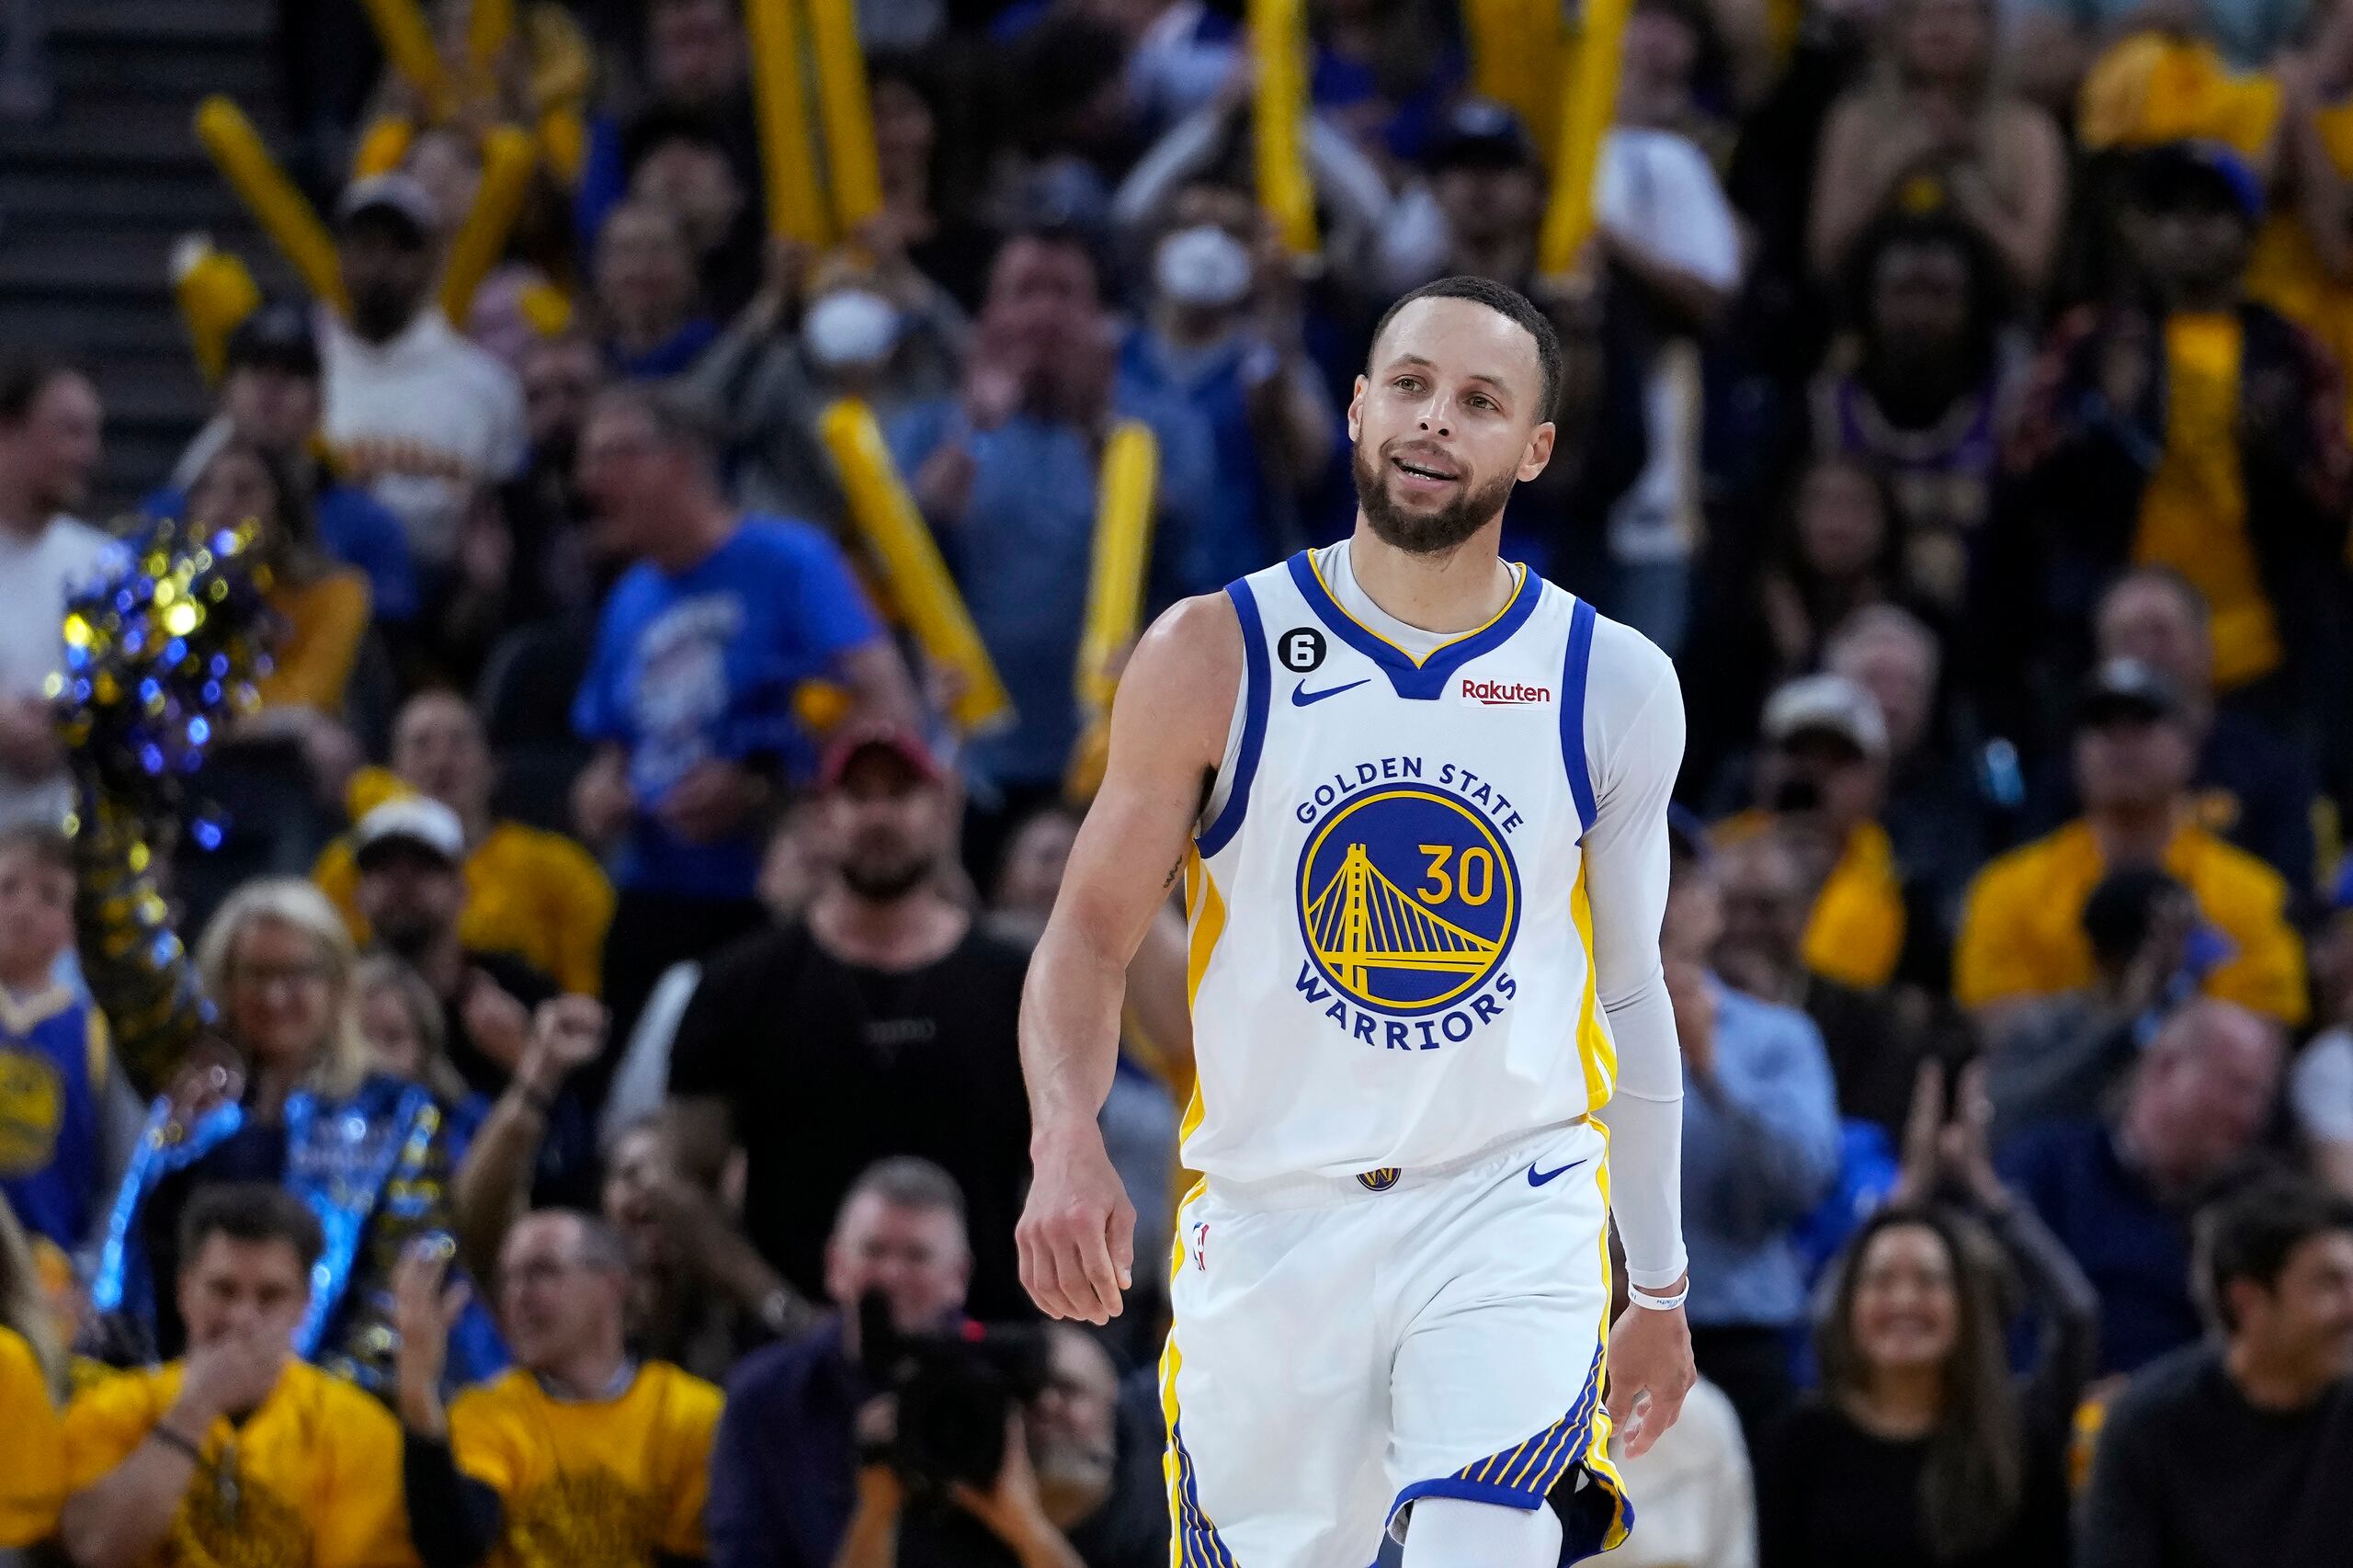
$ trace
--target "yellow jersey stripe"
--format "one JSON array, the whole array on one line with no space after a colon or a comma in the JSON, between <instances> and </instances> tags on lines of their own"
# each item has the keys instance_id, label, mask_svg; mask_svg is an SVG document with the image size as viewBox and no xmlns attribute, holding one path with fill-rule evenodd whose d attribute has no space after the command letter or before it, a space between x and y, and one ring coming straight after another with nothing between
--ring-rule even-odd
<instances>
[{"instance_id":1,"label":"yellow jersey stripe","mask_svg":"<svg viewBox=\"0 0 2353 1568\"><path fill-rule=\"evenodd\" d=\"M1227 907L1212 876L1196 850L1188 851L1186 877L1188 907L1190 925L1188 956L1188 1006L1196 1005L1202 982L1227 924Z\"/></svg>"},{"instance_id":2,"label":"yellow jersey stripe","mask_svg":"<svg viewBox=\"0 0 2353 1568\"><path fill-rule=\"evenodd\" d=\"M1518 575L1513 592L1489 620L1433 647L1428 653L1417 657L1353 615L1331 590L1322 574L1314 551L1311 550L1305 553L1309 568L1331 606L1370 636L1394 650L1418 669L1448 648L1480 635L1504 618L1524 593L1532 575L1522 562L1509 563Z\"/></svg>"},{"instance_id":3,"label":"yellow jersey stripe","mask_svg":"<svg viewBox=\"0 0 2353 1568\"><path fill-rule=\"evenodd\" d=\"M1576 1032L1579 1055L1585 1074L1588 1115L1604 1107L1614 1088L1615 1048L1601 1017L1597 998L1597 977L1592 938L1593 921L1586 882L1587 865L1581 856L1571 894L1571 915L1584 955L1584 981Z\"/></svg>"}]
</instances>

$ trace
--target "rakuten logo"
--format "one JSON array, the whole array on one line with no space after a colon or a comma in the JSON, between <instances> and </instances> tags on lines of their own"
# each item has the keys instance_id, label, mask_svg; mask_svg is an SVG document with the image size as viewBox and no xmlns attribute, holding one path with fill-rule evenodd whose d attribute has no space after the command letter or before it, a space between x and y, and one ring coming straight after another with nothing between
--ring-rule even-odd
<instances>
[{"instance_id":1,"label":"rakuten logo","mask_svg":"<svg viewBox=\"0 0 2353 1568\"><path fill-rule=\"evenodd\" d=\"M1475 680L1465 676L1461 683L1461 697L1487 705L1512 705L1549 703L1552 695L1548 687Z\"/></svg>"}]
</instances>

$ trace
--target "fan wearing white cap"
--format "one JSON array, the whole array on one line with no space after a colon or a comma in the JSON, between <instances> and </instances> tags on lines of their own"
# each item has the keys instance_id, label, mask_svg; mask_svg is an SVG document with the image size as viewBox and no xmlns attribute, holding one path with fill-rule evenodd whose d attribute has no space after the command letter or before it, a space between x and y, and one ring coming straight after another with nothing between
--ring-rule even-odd
<instances>
[{"instance_id":1,"label":"fan wearing white cap","mask_svg":"<svg viewBox=\"0 0 2353 1568\"><path fill-rule=\"evenodd\" d=\"M379 947L405 961L423 978L441 1007L449 1063L474 1092L519 1103L501 1106L510 1121L529 1119L540 1154L533 1191L542 1201L593 1205L593 1137L587 1114L563 1085L567 1074L591 1061L602 1044L602 1008L589 997L558 997L558 987L546 975L510 954L470 951L462 945L458 926L466 901L464 829L454 810L426 796L404 796L381 803L363 817L352 833L358 902Z\"/></svg>"},{"instance_id":2,"label":"fan wearing white cap","mask_svg":"<svg viewBox=\"0 0 2353 1568\"><path fill-rule=\"evenodd\" d=\"M1761 720L1763 744L1756 764L1752 807L1720 824L1714 836L1727 846L1768 831L1776 833L1800 860L1807 885L1815 889L1802 952L1806 967L1817 975L1857 989L1876 989L1892 980L1904 944L1906 919L1901 873L1888 835L1877 819L1884 800L1889 743L1884 719L1874 698L1841 675L1817 674L1788 682L1771 694Z\"/></svg>"},{"instance_id":3,"label":"fan wearing white cap","mask_svg":"<svg viewBox=\"0 0 2353 1568\"><path fill-rule=\"evenodd\" d=\"M507 368L452 328L432 299L442 258L436 236L442 227L432 198L420 182L394 172L354 182L336 206L337 256L350 307L347 320L332 320L321 344L325 377L324 433L343 472L399 516L419 561L437 565L449 562L477 485L504 482L520 470L524 460L523 407L519 389Z\"/></svg>"}]
</instances>

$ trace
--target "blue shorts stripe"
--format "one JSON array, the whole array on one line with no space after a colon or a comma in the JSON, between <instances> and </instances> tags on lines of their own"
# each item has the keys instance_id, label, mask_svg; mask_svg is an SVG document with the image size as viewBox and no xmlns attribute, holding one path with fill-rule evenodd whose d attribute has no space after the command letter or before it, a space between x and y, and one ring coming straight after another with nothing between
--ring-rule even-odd
<instances>
[{"instance_id":1,"label":"blue shorts stripe","mask_svg":"<svg viewBox=\"0 0 2353 1568\"><path fill-rule=\"evenodd\" d=\"M1417 1496L1441 1495L1528 1509L1542 1506L1572 1468L1584 1462L1594 1437L1600 1400L1604 1350L1599 1346L1574 1403L1561 1417L1522 1443L1470 1463L1449 1476L1413 1483L1401 1491L1391 1508L1390 1518ZM1580 1519L1574 1532L1575 1551L1563 1560L1567 1562L1601 1549L1601 1541L1631 1522L1631 1511L1612 1483L1597 1472L1593 1475L1599 1495L1607 1495L1612 1510L1610 1517L1588 1526Z\"/></svg>"},{"instance_id":2,"label":"blue shorts stripe","mask_svg":"<svg viewBox=\"0 0 2353 1568\"><path fill-rule=\"evenodd\" d=\"M1194 1465L1181 1437L1181 1423L1169 1435L1176 1460L1177 1484L1176 1529L1177 1537L1179 1568L1238 1568L1233 1558L1199 1501Z\"/></svg>"}]
</instances>

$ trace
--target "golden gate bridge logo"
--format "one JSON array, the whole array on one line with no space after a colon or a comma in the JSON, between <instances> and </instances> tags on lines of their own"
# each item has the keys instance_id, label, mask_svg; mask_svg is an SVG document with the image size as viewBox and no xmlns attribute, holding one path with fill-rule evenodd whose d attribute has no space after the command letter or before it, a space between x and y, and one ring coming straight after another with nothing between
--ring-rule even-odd
<instances>
[{"instance_id":1,"label":"golden gate bridge logo","mask_svg":"<svg viewBox=\"0 0 2353 1568\"><path fill-rule=\"evenodd\" d=\"M1509 853L1486 818L1468 805L1426 787L1385 790L1351 801L1324 821L1302 854L1300 880L1300 927L1315 965L1340 992L1367 1006L1394 1013L1416 1013L1442 1006L1474 988L1494 971L1510 945L1517 919L1517 877Z\"/></svg>"}]
</instances>

